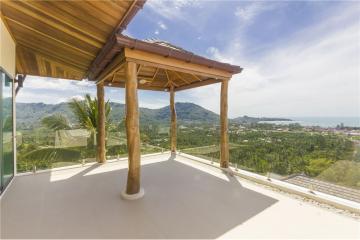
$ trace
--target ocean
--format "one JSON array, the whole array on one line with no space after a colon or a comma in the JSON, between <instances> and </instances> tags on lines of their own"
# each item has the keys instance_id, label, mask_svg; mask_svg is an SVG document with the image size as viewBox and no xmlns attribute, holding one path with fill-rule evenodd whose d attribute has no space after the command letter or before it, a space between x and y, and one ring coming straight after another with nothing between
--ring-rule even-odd
<instances>
[{"instance_id":1,"label":"ocean","mask_svg":"<svg viewBox=\"0 0 360 240\"><path fill-rule=\"evenodd\" d=\"M344 126L351 127L360 127L360 117L290 117L288 118L294 120L292 121L268 121L263 123L266 123L283 124L298 123L303 126L311 126L330 127L336 127L336 126L341 124L343 122Z\"/></svg>"}]
</instances>

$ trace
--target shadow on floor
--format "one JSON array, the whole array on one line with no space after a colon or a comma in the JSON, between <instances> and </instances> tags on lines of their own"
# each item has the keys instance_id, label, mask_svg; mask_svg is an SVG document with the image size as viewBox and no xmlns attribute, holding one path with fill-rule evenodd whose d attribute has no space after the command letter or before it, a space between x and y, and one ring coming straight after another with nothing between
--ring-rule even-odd
<instances>
[{"instance_id":1,"label":"shadow on floor","mask_svg":"<svg viewBox=\"0 0 360 240\"><path fill-rule=\"evenodd\" d=\"M175 161L165 161L142 166L142 185L145 190L145 198L135 201L125 201L120 198L120 194L126 183L127 169L91 174L99 165L91 167L65 180L55 181L50 181L50 173L17 177L1 203L1 238L8 238L217 238L238 225L255 216L276 202L277 200L248 189L241 186L235 177L228 176L228 181L192 167Z\"/></svg>"}]
</instances>

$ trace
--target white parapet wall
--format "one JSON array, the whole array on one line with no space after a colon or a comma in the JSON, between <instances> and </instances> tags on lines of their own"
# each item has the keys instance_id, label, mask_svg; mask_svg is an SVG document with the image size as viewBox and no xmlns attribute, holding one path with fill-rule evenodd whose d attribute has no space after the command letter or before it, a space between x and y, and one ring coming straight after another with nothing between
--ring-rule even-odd
<instances>
[{"instance_id":1,"label":"white parapet wall","mask_svg":"<svg viewBox=\"0 0 360 240\"><path fill-rule=\"evenodd\" d=\"M265 176L247 171L233 168L232 166L227 169L223 169L224 171L228 171L235 175L254 182L276 188L286 192L302 196L303 197L311 199L321 203L327 204L334 207L344 210L360 214L360 205L359 203L348 200L334 196L320 192L312 190L289 183L279 180L274 179L270 179ZM187 154L180 152L181 155L188 158L220 169L220 165L218 163L209 161L204 159Z\"/></svg>"}]
</instances>

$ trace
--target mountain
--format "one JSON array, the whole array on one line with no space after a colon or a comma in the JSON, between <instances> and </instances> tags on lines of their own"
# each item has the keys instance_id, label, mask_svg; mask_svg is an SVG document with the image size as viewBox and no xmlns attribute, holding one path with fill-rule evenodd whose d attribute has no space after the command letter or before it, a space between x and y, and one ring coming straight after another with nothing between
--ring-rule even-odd
<instances>
[{"instance_id":1,"label":"mountain","mask_svg":"<svg viewBox=\"0 0 360 240\"><path fill-rule=\"evenodd\" d=\"M76 119L69 107L68 103L65 102L57 104L31 103L17 103L16 107L17 129L30 129L41 126L41 119L47 116L59 113L67 117L72 124L76 124ZM177 115L177 119L179 123L210 123L219 124L219 115L200 106L193 103L182 103L180 102L175 104ZM140 123L170 123L170 110L169 106L157 109L140 108ZM110 105L112 109L110 117L114 122L124 118L125 109L125 105L120 103L110 102ZM245 116L231 119L232 122L239 123L250 123L262 121L285 121L291 119L273 118L257 118Z\"/></svg>"},{"instance_id":2,"label":"mountain","mask_svg":"<svg viewBox=\"0 0 360 240\"><path fill-rule=\"evenodd\" d=\"M17 129L31 129L35 127L39 127L41 123L41 119L47 116L59 113L67 117L72 124L76 123L76 119L69 107L68 103L64 102L64 103L55 104L33 103L17 103L16 107ZM218 115L195 104L191 103L176 103L175 105L177 114L177 118L180 123L193 122L191 123L197 122L216 123L220 120ZM140 119L141 123L166 123L170 122L170 110L169 106L157 109L140 108ZM124 118L125 110L125 105L120 103L111 102L110 105L112 109L110 117L113 121L119 120Z\"/></svg>"}]
</instances>

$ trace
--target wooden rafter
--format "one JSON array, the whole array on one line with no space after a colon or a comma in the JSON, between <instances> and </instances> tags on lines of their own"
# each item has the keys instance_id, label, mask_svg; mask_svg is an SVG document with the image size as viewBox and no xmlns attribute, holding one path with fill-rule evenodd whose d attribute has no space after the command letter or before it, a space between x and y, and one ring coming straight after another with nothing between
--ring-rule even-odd
<instances>
[{"instance_id":1,"label":"wooden rafter","mask_svg":"<svg viewBox=\"0 0 360 240\"><path fill-rule=\"evenodd\" d=\"M187 84L189 84L191 83L184 78L178 73L175 71L173 71L174 74L178 76L179 80L180 79Z\"/></svg>"},{"instance_id":2,"label":"wooden rafter","mask_svg":"<svg viewBox=\"0 0 360 240\"><path fill-rule=\"evenodd\" d=\"M178 87L178 85L173 81L172 80L169 75L168 70L165 70L165 71L167 78L168 81L166 85L164 86L173 86Z\"/></svg>"},{"instance_id":3,"label":"wooden rafter","mask_svg":"<svg viewBox=\"0 0 360 240\"><path fill-rule=\"evenodd\" d=\"M152 78L151 79L151 83L154 82L156 76L159 70L159 68L156 68L155 72Z\"/></svg>"},{"instance_id":4,"label":"wooden rafter","mask_svg":"<svg viewBox=\"0 0 360 240\"><path fill-rule=\"evenodd\" d=\"M192 74L191 74L193 77L199 81L202 81L202 79L197 76L198 75Z\"/></svg>"},{"instance_id":5,"label":"wooden rafter","mask_svg":"<svg viewBox=\"0 0 360 240\"><path fill-rule=\"evenodd\" d=\"M137 69L137 73L139 76L140 70L141 72L142 65L139 64L138 68Z\"/></svg>"}]
</instances>

